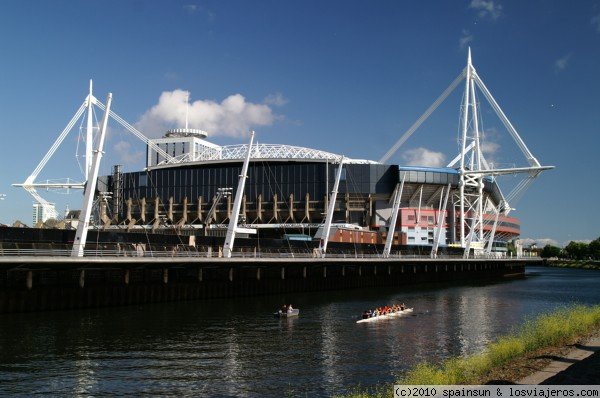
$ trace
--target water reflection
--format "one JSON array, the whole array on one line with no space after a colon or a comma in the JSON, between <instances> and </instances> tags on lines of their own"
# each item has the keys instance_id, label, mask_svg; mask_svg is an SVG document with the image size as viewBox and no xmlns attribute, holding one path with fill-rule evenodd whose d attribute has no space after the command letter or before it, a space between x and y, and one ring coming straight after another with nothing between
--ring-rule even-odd
<instances>
[{"instance_id":1,"label":"water reflection","mask_svg":"<svg viewBox=\"0 0 600 398\"><path fill-rule=\"evenodd\" d=\"M323 369L322 374L322 380L321 385L325 387L327 391L331 392L340 382L340 376L338 372L342 370L339 365L339 349L340 343L338 340L339 336L334 327L339 311L333 303L325 306L322 310L320 318L321 330L321 365Z\"/></svg>"},{"instance_id":2,"label":"water reflection","mask_svg":"<svg viewBox=\"0 0 600 398\"><path fill-rule=\"evenodd\" d=\"M331 396L359 384L366 386L393 380L394 376L422 360L439 361L450 356L476 352L528 316L575 301L592 304L600 303L600 271L537 269L527 279L508 282L469 286L463 285L296 294L292 296L269 296L238 300L215 300L81 311L29 314L4 315L0 317L0 394L29 395L34 393L76 395L133 394L201 396ZM356 319L365 309L403 301L415 309L413 315L373 323L355 324ZM283 302L292 302L301 310L299 318L273 319L272 312Z\"/></svg>"}]
</instances>

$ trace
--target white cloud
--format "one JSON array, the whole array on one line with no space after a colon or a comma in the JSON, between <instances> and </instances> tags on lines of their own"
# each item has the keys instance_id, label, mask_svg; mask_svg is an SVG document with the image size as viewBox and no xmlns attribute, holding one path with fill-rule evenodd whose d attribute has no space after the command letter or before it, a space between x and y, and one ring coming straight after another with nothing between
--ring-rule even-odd
<instances>
[{"instance_id":1,"label":"white cloud","mask_svg":"<svg viewBox=\"0 0 600 398\"><path fill-rule=\"evenodd\" d=\"M520 240L522 243L524 247L528 247L536 243L537 247L542 248L549 244L549 245L558 246L558 247L562 246L556 240L549 238L521 238Z\"/></svg>"},{"instance_id":2,"label":"white cloud","mask_svg":"<svg viewBox=\"0 0 600 398\"><path fill-rule=\"evenodd\" d=\"M288 99L284 97L281 93L278 92L274 94L270 94L265 98L264 103L268 105L278 106L282 106L288 103L289 101Z\"/></svg>"},{"instance_id":3,"label":"white cloud","mask_svg":"<svg viewBox=\"0 0 600 398\"><path fill-rule=\"evenodd\" d=\"M183 9L189 13L194 13L199 10L199 7L197 5L193 4L185 4L187 5L183 5Z\"/></svg>"},{"instance_id":4,"label":"white cloud","mask_svg":"<svg viewBox=\"0 0 600 398\"><path fill-rule=\"evenodd\" d=\"M554 67L556 72L564 71L563 70L567 67L572 54L568 54L558 59L554 62Z\"/></svg>"},{"instance_id":5,"label":"white cloud","mask_svg":"<svg viewBox=\"0 0 600 398\"><path fill-rule=\"evenodd\" d=\"M468 8L472 8L478 11L478 15L483 18L488 16L494 20L498 19L502 15L503 9L502 5L496 3L492 0L472 0Z\"/></svg>"},{"instance_id":6,"label":"white cloud","mask_svg":"<svg viewBox=\"0 0 600 398\"><path fill-rule=\"evenodd\" d=\"M594 25L598 33L599 32L600 34L600 14L599 14L592 17L591 22L592 25Z\"/></svg>"},{"instance_id":7,"label":"white cloud","mask_svg":"<svg viewBox=\"0 0 600 398\"><path fill-rule=\"evenodd\" d=\"M459 45L461 49L465 49L469 43L473 42L474 37L468 30L464 29L462 31L462 35L459 40Z\"/></svg>"},{"instance_id":8,"label":"white cloud","mask_svg":"<svg viewBox=\"0 0 600 398\"><path fill-rule=\"evenodd\" d=\"M571 240L564 241L561 246L564 247L566 247L569 243L573 242L589 244L593 240L589 239L569 239Z\"/></svg>"},{"instance_id":9,"label":"white cloud","mask_svg":"<svg viewBox=\"0 0 600 398\"><path fill-rule=\"evenodd\" d=\"M496 153L500 147L501 146L497 143L492 141L485 141L480 144L481 151L485 154L491 155Z\"/></svg>"},{"instance_id":10,"label":"white cloud","mask_svg":"<svg viewBox=\"0 0 600 398\"><path fill-rule=\"evenodd\" d=\"M216 14L210 10L205 7L194 4L186 4L181 7L189 14L196 14L205 15L206 19L210 22L214 21L216 17Z\"/></svg>"},{"instance_id":11,"label":"white cloud","mask_svg":"<svg viewBox=\"0 0 600 398\"><path fill-rule=\"evenodd\" d=\"M497 142L500 138L500 134L497 128L493 126L488 127L481 131L480 146L483 155L489 165L493 168L496 163L498 162L497 155L501 147L501 145Z\"/></svg>"},{"instance_id":12,"label":"white cloud","mask_svg":"<svg viewBox=\"0 0 600 398\"><path fill-rule=\"evenodd\" d=\"M445 163L445 157L444 153L432 151L422 147L418 147L420 148L411 149L404 152L402 156L408 165L420 166L433 167L442 167Z\"/></svg>"},{"instance_id":13,"label":"white cloud","mask_svg":"<svg viewBox=\"0 0 600 398\"><path fill-rule=\"evenodd\" d=\"M254 126L264 126L271 125L276 118L268 105L248 102L242 94L232 94L219 103L211 100L198 100L189 104L188 115L189 126L207 131L213 135L243 136ZM168 128L184 127L186 114L188 92L177 89L173 91L165 91L160 95L158 103L144 113L136 124L136 127L149 137L161 137Z\"/></svg>"},{"instance_id":14,"label":"white cloud","mask_svg":"<svg viewBox=\"0 0 600 398\"><path fill-rule=\"evenodd\" d=\"M132 151L131 144L125 141L118 141L113 147L114 151L119 155L120 159L123 164L134 164L140 162L142 159L144 154L140 151Z\"/></svg>"}]
</instances>

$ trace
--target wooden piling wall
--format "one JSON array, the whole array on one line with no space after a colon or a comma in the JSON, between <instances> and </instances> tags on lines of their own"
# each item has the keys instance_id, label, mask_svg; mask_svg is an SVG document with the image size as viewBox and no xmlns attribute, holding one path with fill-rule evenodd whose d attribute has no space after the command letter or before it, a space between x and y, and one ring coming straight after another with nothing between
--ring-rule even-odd
<instances>
[{"instance_id":1,"label":"wooden piling wall","mask_svg":"<svg viewBox=\"0 0 600 398\"><path fill-rule=\"evenodd\" d=\"M417 260L377 261L362 259L331 260L311 259L292 261L280 260L262 261L258 259L242 261L229 261L222 259L199 261L175 261L168 259L150 262L136 261L86 263L81 261L73 262L67 259L42 262L0 262L0 313L8 313L128 305L159 302L262 295L301 292L349 289L385 286L400 286L418 283L499 279L524 275L525 261L513 260Z\"/></svg>"}]
</instances>

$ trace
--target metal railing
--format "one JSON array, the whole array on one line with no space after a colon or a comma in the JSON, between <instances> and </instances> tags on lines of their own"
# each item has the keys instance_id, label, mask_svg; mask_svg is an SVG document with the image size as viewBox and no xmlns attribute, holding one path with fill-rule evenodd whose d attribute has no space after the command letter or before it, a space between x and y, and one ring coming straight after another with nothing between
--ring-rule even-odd
<instances>
[{"instance_id":1,"label":"metal railing","mask_svg":"<svg viewBox=\"0 0 600 398\"><path fill-rule=\"evenodd\" d=\"M93 249L84 251L84 257L93 258L212 258L223 258L219 250L191 250L187 247L177 247L172 250L165 250ZM257 258L280 259L308 259L318 258L317 254L312 251L264 251L249 249L232 252L232 258ZM22 256L45 257L70 257L71 249L45 249L3 248L0 251L0 257ZM383 259L382 254L374 253L334 253L326 253L325 258L344 259ZM431 259L430 255L398 252L390 253L390 259ZM508 257L493 253L489 255L478 255L470 259L512 259ZM439 254L436 259L462 259L462 255Z\"/></svg>"}]
</instances>

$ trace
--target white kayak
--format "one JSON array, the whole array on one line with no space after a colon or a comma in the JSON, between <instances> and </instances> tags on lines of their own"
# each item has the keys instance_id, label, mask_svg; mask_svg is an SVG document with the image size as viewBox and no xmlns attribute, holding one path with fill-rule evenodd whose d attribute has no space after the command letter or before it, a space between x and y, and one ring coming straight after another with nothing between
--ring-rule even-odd
<instances>
[{"instance_id":1,"label":"white kayak","mask_svg":"<svg viewBox=\"0 0 600 398\"><path fill-rule=\"evenodd\" d=\"M388 319L401 316L413 312L413 308L406 308L405 310L377 316L358 320L356 323L364 323L373 322L385 319Z\"/></svg>"},{"instance_id":2,"label":"white kayak","mask_svg":"<svg viewBox=\"0 0 600 398\"><path fill-rule=\"evenodd\" d=\"M299 309L291 309L293 310L283 311L279 310L279 311L274 313L274 316L280 318L287 318L297 316L299 315Z\"/></svg>"}]
</instances>

